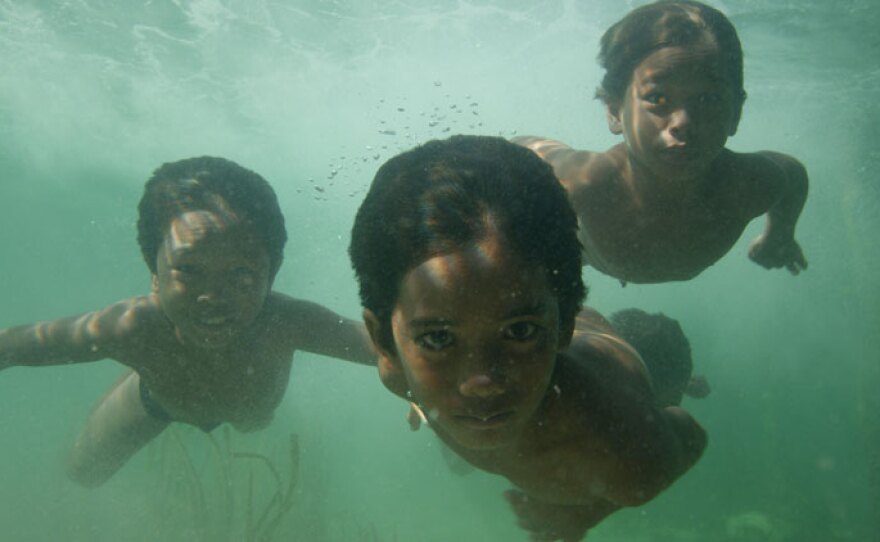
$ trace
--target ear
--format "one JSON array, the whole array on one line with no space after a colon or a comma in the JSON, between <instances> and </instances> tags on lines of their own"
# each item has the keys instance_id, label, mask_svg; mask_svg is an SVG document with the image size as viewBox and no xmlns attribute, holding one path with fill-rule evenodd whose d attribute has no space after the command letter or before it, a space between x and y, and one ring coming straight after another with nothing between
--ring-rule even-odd
<instances>
[{"instance_id":1,"label":"ear","mask_svg":"<svg viewBox=\"0 0 880 542\"><path fill-rule=\"evenodd\" d=\"M151 276L151 292L155 294L159 294L159 286L158 277L156 273L152 273Z\"/></svg>"},{"instance_id":2,"label":"ear","mask_svg":"<svg viewBox=\"0 0 880 542\"><path fill-rule=\"evenodd\" d=\"M401 363L394 349L394 345L385 344L382 338L387 333L383 333L382 325L377 316L370 309L364 309L363 318L372 344L378 355L377 365L381 381L389 391L405 399L408 387Z\"/></svg>"},{"instance_id":3,"label":"ear","mask_svg":"<svg viewBox=\"0 0 880 542\"><path fill-rule=\"evenodd\" d=\"M613 134L618 135L622 133L622 123L620 117L620 110L619 105L612 102L606 103L606 115L609 129Z\"/></svg>"},{"instance_id":4,"label":"ear","mask_svg":"<svg viewBox=\"0 0 880 542\"><path fill-rule=\"evenodd\" d=\"M738 125L741 119L743 105L747 97L747 95L744 90L738 104L735 108L728 135L730 137L735 135L738 129Z\"/></svg>"}]
</instances>

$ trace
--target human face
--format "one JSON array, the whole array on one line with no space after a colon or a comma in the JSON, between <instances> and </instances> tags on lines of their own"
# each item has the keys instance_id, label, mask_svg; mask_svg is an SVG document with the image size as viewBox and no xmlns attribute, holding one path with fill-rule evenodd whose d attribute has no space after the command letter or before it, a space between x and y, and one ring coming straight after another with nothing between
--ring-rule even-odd
<instances>
[{"instance_id":1,"label":"human face","mask_svg":"<svg viewBox=\"0 0 880 542\"><path fill-rule=\"evenodd\" d=\"M644 59L635 69L630 83L619 107L610 107L611 131L623 134L629 157L636 167L645 170L653 176L670 179L688 179L705 175L724 147L727 138L736 132L736 102L733 88L725 74L723 62L716 46L708 40L686 47L666 47L656 51Z\"/></svg>"},{"instance_id":2,"label":"human face","mask_svg":"<svg viewBox=\"0 0 880 542\"><path fill-rule=\"evenodd\" d=\"M228 345L254 322L261 310L270 288L270 260L264 244L250 227L243 225L235 213L201 210L183 213L172 220L159 247L157 258L157 271L153 278L153 290L158 295L162 309L175 328L178 338L185 344L205 348L220 348Z\"/></svg>"},{"instance_id":3,"label":"human face","mask_svg":"<svg viewBox=\"0 0 880 542\"><path fill-rule=\"evenodd\" d=\"M486 239L454 252L430 258L409 271L403 278L398 299L391 316L394 351L380 353L402 369L413 400L421 406L435 428L465 448L477 450L491 450L513 445L534 417L546 394L558 354L566 341L561 340L557 299L550 289L544 268L522 262L495 234Z\"/></svg>"}]
</instances>

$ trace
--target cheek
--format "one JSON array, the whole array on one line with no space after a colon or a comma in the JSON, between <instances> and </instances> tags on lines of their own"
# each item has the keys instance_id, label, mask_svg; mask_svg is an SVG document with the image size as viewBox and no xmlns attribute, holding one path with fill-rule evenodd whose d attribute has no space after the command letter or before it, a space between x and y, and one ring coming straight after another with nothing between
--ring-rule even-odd
<instances>
[{"instance_id":1,"label":"cheek","mask_svg":"<svg viewBox=\"0 0 880 542\"><path fill-rule=\"evenodd\" d=\"M441 400L443 396L453 393L455 389L454 378L450 371L442 371L435 367L429 366L425 364L412 364L404 363L404 373L409 389L415 393L421 401L433 405Z\"/></svg>"}]
</instances>

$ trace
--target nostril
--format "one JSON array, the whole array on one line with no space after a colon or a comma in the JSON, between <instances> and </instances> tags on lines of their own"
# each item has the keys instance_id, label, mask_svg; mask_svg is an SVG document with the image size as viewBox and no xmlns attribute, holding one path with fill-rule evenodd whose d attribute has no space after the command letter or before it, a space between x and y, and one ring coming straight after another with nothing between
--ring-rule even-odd
<instances>
[{"instance_id":1,"label":"nostril","mask_svg":"<svg viewBox=\"0 0 880 542\"><path fill-rule=\"evenodd\" d=\"M496 380L485 374L480 374L471 376L461 383L459 387L461 394L466 396L483 398L490 397L500 394L504 391L502 385Z\"/></svg>"}]
</instances>

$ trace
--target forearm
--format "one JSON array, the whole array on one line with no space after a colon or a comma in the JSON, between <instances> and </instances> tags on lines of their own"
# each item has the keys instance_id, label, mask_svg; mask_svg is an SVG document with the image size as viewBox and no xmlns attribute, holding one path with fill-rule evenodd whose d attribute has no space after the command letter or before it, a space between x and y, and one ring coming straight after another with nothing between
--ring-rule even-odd
<instances>
[{"instance_id":1,"label":"forearm","mask_svg":"<svg viewBox=\"0 0 880 542\"><path fill-rule=\"evenodd\" d=\"M768 237L793 238L796 224L806 202L809 186L807 171L801 163L790 156L768 152L768 156L783 170L782 181L779 196L768 211L765 232Z\"/></svg>"},{"instance_id":2,"label":"forearm","mask_svg":"<svg viewBox=\"0 0 880 542\"><path fill-rule=\"evenodd\" d=\"M53 339L55 334L52 323L47 322L30 325L26 325L0 330L0 369L16 366L40 366L70 363L75 361L75 356L57 347L56 343Z\"/></svg>"},{"instance_id":3,"label":"forearm","mask_svg":"<svg viewBox=\"0 0 880 542\"><path fill-rule=\"evenodd\" d=\"M108 324L99 320L102 313L89 313L83 315L52 321L41 322L0 330L0 369L15 366L45 366L94 361L112 356L110 352L111 348L106 336Z\"/></svg>"}]
</instances>

